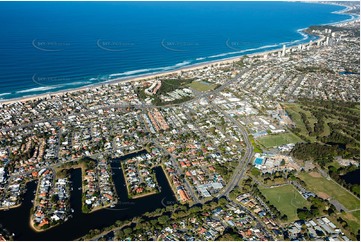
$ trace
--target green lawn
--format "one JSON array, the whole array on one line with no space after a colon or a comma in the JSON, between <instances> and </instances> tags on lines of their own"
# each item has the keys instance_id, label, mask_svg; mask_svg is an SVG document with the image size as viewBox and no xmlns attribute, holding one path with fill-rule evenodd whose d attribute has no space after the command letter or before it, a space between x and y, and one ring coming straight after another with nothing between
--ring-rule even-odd
<instances>
[{"instance_id":1,"label":"green lawn","mask_svg":"<svg viewBox=\"0 0 361 242\"><path fill-rule=\"evenodd\" d=\"M217 86L217 84L210 83L202 81L194 81L188 85L193 89L197 91L202 91L200 92L214 90Z\"/></svg>"},{"instance_id":2,"label":"green lawn","mask_svg":"<svg viewBox=\"0 0 361 242\"><path fill-rule=\"evenodd\" d=\"M333 112L335 110L325 108L317 104L310 105L306 107L302 108L302 104L294 103L284 103L283 105L289 115L295 124L300 130L299 134L304 136L308 138L312 142L316 141L317 137L314 135L309 135L309 133L304 122L301 117L302 113L306 115L310 127L313 132L314 130L314 126L318 121L311 111L306 109L312 109L321 110L325 112L323 120L324 122L323 132L317 136L321 137L325 137L329 136L332 131L328 123L337 124L341 124L346 127L350 128L355 126L351 125L344 120L343 119L344 114L356 116L359 116L360 111L359 110L359 105L355 105L354 108L349 108L345 107L344 112L339 111ZM355 132L359 132L357 129ZM350 114L349 112L353 112Z\"/></svg>"},{"instance_id":3,"label":"green lawn","mask_svg":"<svg viewBox=\"0 0 361 242\"><path fill-rule=\"evenodd\" d=\"M326 194L340 202L342 204L348 209L352 210L354 209L358 209L360 206L360 201L346 190L346 189L332 181L325 178L321 176L322 177L314 177L308 174L308 173L303 172L298 174L298 177L303 180L306 184L308 189L313 192L317 194Z\"/></svg>"},{"instance_id":4,"label":"green lawn","mask_svg":"<svg viewBox=\"0 0 361 242\"><path fill-rule=\"evenodd\" d=\"M273 147L274 146L278 146L290 143L293 143L302 142L302 139L292 133L281 133L283 134L270 135L264 136L257 139L257 140L259 143L267 148Z\"/></svg>"},{"instance_id":5,"label":"green lawn","mask_svg":"<svg viewBox=\"0 0 361 242\"><path fill-rule=\"evenodd\" d=\"M259 188L263 195L269 200L270 204L274 205L282 214L286 214L289 222L294 221L298 219L297 214L297 209L310 206L309 202L303 198L297 190L291 185L285 185L280 187L270 188L265 188L260 186Z\"/></svg>"},{"instance_id":6,"label":"green lawn","mask_svg":"<svg viewBox=\"0 0 361 242\"><path fill-rule=\"evenodd\" d=\"M314 123L317 122L317 119L313 116L311 112L307 111L302 109L299 104L291 103L293 104L288 103L286 104L284 104L284 106L287 112L292 118L292 120L301 131L300 134L301 134L306 137L307 137L312 141L316 141L316 138L312 136L309 136L309 133L302 119L300 114L301 112L305 113L310 123L310 126L313 130L314 126Z\"/></svg>"},{"instance_id":7,"label":"green lawn","mask_svg":"<svg viewBox=\"0 0 361 242\"><path fill-rule=\"evenodd\" d=\"M340 216L345 220L346 220L349 226L349 229L347 229L355 234L357 234L357 233L360 228L360 211L354 211L354 212L342 214Z\"/></svg>"},{"instance_id":8,"label":"green lawn","mask_svg":"<svg viewBox=\"0 0 361 242\"><path fill-rule=\"evenodd\" d=\"M253 151L256 153L261 153L263 152L261 148L260 149L259 144L256 143L252 135L249 135L249 139L253 147Z\"/></svg>"}]
</instances>

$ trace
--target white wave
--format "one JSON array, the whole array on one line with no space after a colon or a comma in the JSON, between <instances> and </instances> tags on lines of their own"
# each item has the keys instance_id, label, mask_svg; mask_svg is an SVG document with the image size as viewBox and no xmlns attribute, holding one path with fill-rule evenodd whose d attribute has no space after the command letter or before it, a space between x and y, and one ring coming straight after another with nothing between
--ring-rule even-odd
<instances>
[{"instance_id":1,"label":"white wave","mask_svg":"<svg viewBox=\"0 0 361 242\"><path fill-rule=\"evenodd\" d=\"M86 84L90 84L93 82L87 81L81 81L77 82L74 82L65 84L62 86L70 86L79 85Z\"/></svg>"},{"instance_id":2,"label":"white wave","mask_svg":"<svg viewBox=\"0 0 361 242\"><path fill-rule=\"evenodd\" d=\"M125 72L121 73L110 74L109 76L110 78L113 77L126 76L142 73L151 71L162 70L165 68L161 67L160 68L156 68L142 69L130 71Z\"/></svg>"},{"instance_id":3,"label":"white wave","mask_svg":"<svg viewBox=\"0 0 361 242\"><path fill-rule=\"evenodd\" d=\"M184 61L180 63L179 63L173 66L176 67L183 66L187 65L191 63L190 61Z\"/></svg>"},{"instance_id":4,"label":"white wave","mask_svg":"<svg viewBox=\"0 0 361 242\"><path fill-rule=\"evenodd\" d=\"M178 63L172 66L162 67L152 68L135 70L131 71L126 71L128 72L110 74L109 76L110 78L115 77L129 76L137 74L153 72L158 71L165 71L170 70L183 66L187 65L191 63L190 61L184 61L180 63Z\"/></svg>"},{"instance_id":5,"label":"white wave","mask_svg":"<svg viewBox=\"0 0 361 242\"><path fill-rule=\"evenodd\" d=\"M10 95L12 93L1 93L0 96Z\"/></svg>"},{"instance_id":6,"label":"white wave","mask_svg":"<svg viewBox=\"0 0 361 242\"><path fill-rule=\"evenodd\" d=\"M300 29L298 29L297 32L304 38L295 40L292 41L284 42L279 43L279 45L286 45L288 46L293 45L297 43L302 42L308 39L309 39L310 36L304 32L302 32L306 29L304 28Z\"/></svg>"},{"instance_id":7,"label":"white wave","mask_svg":"<svg viewBox=\"0 0 361 242\"><path fill-rule=\"evenodd\" d=\"M351 17L348 19L335 22L334 22L323 24L320 25L335 25L342 24L347 22L356 20L360 18L358 15L351 14L339 13L340 14L344 15L348 15Z\"/></svg>"},{"instance_id":8,"label":"white wave","mask_svg":"<svg viewBox=\"0 0 361 242\"><path fill-rule=\"evenodd\" d=\"M206 58L214 58L226 56L230 55L239 54L240 54L251 51L260 50L268 48L270 48L279 46L279 44L274 44L270 45L267 45L255 48L253 48L242 50L231 52L224 53L210 56Z\"/></svg>"},{"instance_id":9,"label":"white wave","mask_svg":"<svg viewBox=\"0 0 361 242\"><path fill-rule=\"evenodd\" d=\"M99 79L97 78L90 78L89 80L91 81L95 81Z\"/></svg>"},{"instance_id":10,"label":"white wave","mask_svg":"<svg viewBox=\"0 0 361 242\"><path fill-rule=\"evenodd\" d=\"M46 86L44 87L40 87L28 89L15 92L17 93L15 94L24 93L34 92L45 91L50 90L61 87L59 86Z\"/></svg>"},{"instance_id":11,"label":"white wave","mask_svg":"<svg viewBox=\"0 0 361 242\"><path fill-rule=\"evenodd\" d=\"M279 46L279 44L273 44L271 45L267 45L256 48L247 49L242 52L247 52L257 50L265 49Z\"/></svg>"},{"instance_id":12,"label":"white wave","mask_svg":"<svg viewBox=\"0 0 361 242\"><path fill-rule=\"evenodd\" d=\"M125 72L121 73L117 73L109 75L109 77L124 76L136 74L150 71L154 68L150 68L152 69L142 69L130 71Z\"/></svg>"},{"instance_id":13,"label":"white wave","mask_svg":"<svg viewBox=\"0 0 361 242\"><path fill-rule=\"evenodd\" d=\"M238 51L236 52L231 52L214 55L206 57L208 58L214 58L221 57L235 53L240 53Z\"/></svg>"},{"instance_id":14,"label":"white wave","mask_svg":"<svg viewBox=\"0 0 361 242\"><path fill-rule=\"evenodd\" d=\"M206 59L206 57L199 57L201 58L196 58L197 61Z\"/></svg>"}]
</instances>

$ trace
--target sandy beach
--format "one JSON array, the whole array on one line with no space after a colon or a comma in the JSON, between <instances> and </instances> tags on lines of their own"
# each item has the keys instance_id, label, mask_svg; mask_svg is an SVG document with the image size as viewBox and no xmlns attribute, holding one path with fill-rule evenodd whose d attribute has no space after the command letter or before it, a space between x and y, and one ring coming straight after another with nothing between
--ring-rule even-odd
<instances>
[{"instance_id":1,"label":"sandy beach","mask_svg":"<svg viewBox=\"0 0 361 242\"><path fill-rule=\"evenodd\" d=\"M60 96L66 93L72 93L92 89L99 87L103 85L115 85L121 82L129 82L144 81L166 76L168 75L180 73L181 71L185 72L200 69L208 66L215 65L230 63L237 61L241 58L246 55L250 57L258 56L262 57L267 54L268 55L276 52L283 51L281 46L280 48L258 52L251 54L241 54L237 56L222 59L211 61L204 62L182 67L178 69L156 73L144 74L134 76L119 78L111 79L111 80L77 88L68 89L36 95L11 99L4 100L0 100L0 104L9 104L17 102L25 102L39 99L44 98L50 96ZM344 13L350 9L348 6L338 3L329 3L307 2L313 4L325 4L341 6L346 8L333 13L338 14L347 14L353 16L352 19L339 22L331 23L324 25L331 25L335 26L356 20L355 19L353 14ZM308 28L308 27L297 30L301 35L309 35L303 31ZM285 48L288 50L300 44L301 43L296 43Z\"/></svg>"},{"instance_id":2,"label":"sandy beach","mask_svg":"<svg viewBox=\"0 0 361 242\"><path fill-rule=\"evenodd\" d=\"M66 93L71 93L78 92L99 87L103 85L116 85L121 82L129 82L144 81L158 78L170 75L204 68L205 67L213 65L219 65L223 64L232 63L236 61L239 61L242 57L246 55L250 57L259 56L263 56L266 54L282 51L282 48L273 50L265 51L252 54L244 54L239 56L218 60L201 63L183 67L178 69L163 72L159 73L147 74L129 77L123 78L118 78L105 82L94 84L87 86L76 88L63 90L55 92L51 92L38 95L17 98L5 100L0 100L0 104L9 104L17 102L25 102L39 99L44 98L50 96L60 96ZM294 46L286 48L287 49L294 48Z\"/></svg>"}]
</instances>

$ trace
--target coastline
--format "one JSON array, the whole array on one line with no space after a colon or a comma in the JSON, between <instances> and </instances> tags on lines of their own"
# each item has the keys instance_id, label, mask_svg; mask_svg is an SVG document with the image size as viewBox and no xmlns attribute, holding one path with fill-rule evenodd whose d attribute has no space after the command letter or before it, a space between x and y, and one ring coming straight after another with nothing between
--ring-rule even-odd
<instances>
[{"instance_id":1,"label":"coastline","mask_svg":"<svg viewBox=\"0 0 361 242\"><path fill-rule=\"evenodd\" d=\"M277 52L282 51L282 46L279 45L290 43L285 50L289 50L300 44L306 44L305 40L309 39L311 35L305 32L310 26L298 29L297 31L303 38L296 40L287 42L283 42L275 44L278 48L246 54L256 49L262 50L260 49L272 48L272 47L262 46L254 49L242 50L238 50L233 54L237 54L239 51L239 55L220 59L201 62L166 71L148 73L130 76L126 77L116 78L101 82L79 87L44 93L8 99L0 99L0 105L5 105L20 102L24 103L28 101L32 101L42 99L48 97L54 97L61 96L67 93L79 92L97 88L103 85L117 85L122 82L125 83L130 82L145 81L153 79L186 71L190 71L200 69L212 65L217 65L234 63L244 56L254 57L268 55ZM326 2L328 3L318 2L308 2L310 1L304 3L335 5L345 8L331 13L335 14L348 15L352 17L349 19L331 23L319 24L320 26L325 25L332 25L334 26L357 20L357 14L346 13L350 8L349 6L338 3ZM230 52L228 53L224 53L218 54L218 56L231 55L234 53Z\"/></svg>"},{"instance_id":2,"label":"coastline","mask_svg":"<svg viewBox=\"0 0 361 242\"><path fill-rule=\"evenodd\" d=\"M6 99L0 100L0 105L4 105L19 102L24 102L41 99L50 96L60 96L66 93L71 93L83 91L90 89L101 87L103 85L117 85L121 82L124 83L129 82L144 81L153 79L186 71L190 71L200 69L212 65L216 65L227 64L232 63L247 55L248 57L262 56L266 54L270 54L276 52L282 51L282 48L278 48L271 50L266 50L266 51L249 54L243 54L238 56L232 57L216 60L204 62L182 67L181 68L168 71L146 74L144 74L122 78L116 78L108 81L90 85L76 88L68 89L36 95L22 97L10 99ZM285 48L288 50L295 47L297 45L293 45Z\"/></svg>"}]
</instances>

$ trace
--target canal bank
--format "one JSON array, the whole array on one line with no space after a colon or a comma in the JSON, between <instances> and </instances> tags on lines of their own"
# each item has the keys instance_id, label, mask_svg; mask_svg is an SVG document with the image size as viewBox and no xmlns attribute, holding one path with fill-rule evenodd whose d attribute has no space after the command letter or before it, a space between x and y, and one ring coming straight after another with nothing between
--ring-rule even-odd
<instances>
[{"instance_id":1,"label":"canal bank","mask_svg":"<svg viewBox=\"0 0 361 242\"><path fill-rule=\"evenodd\" d=\"M82 187L81 168L70 170L72 186L74 188L71 192L71 200L70 198L71 208L75 210L71 217L64 223L44 232L35 232L29 225L30 215L30 211L33 205L31 201L34 199L34 192L36 189L36 182L29 182L26 186L27 190L24 195L24 199L20 207L0 212L0 220L4 227L15 234L15 240L73 240L78 238L89 232L92 229L99 229L113 225L118 220L125 220L140 216L147 212L151 212L159 208L164 208L163 202L176 203L176 199L161 167L154 168L158 183L162 188L161 192L153 195L135 199L128 199L124 177L120 168L118 158L111 163L113 174L113 179L119 199L117 204L113 207L95 211L89 214L82 213L82 190L76 189Z\"/></svg>"}]
</instances>

